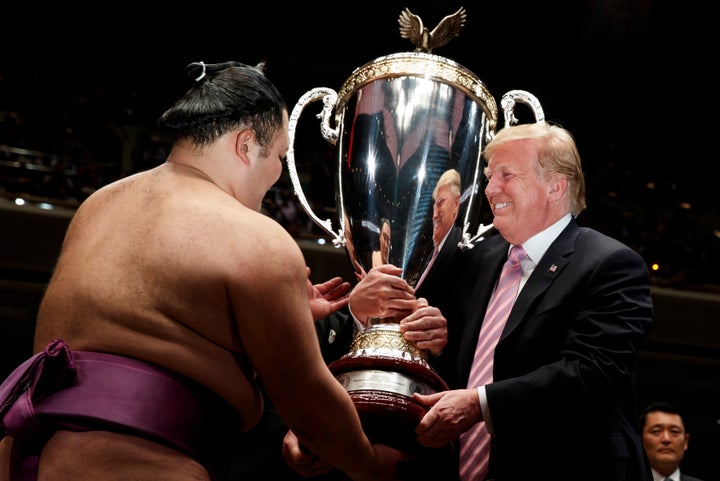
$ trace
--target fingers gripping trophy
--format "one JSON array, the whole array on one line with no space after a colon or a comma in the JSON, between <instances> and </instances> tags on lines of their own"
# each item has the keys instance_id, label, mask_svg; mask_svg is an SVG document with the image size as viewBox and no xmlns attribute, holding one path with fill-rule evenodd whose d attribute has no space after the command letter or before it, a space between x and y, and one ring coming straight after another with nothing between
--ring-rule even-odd
<instances>
[{"instance_id":1,"label":"fingers gripping trophy","mask_svg":"<svg viewBox=\"0 0 720 481\"><path fill-rule=\"evenodd\" d=\"M405 9L399 16L400 35L413 43L415 50L380 57L354 70L338 91L323 87L314 88L301 97L291 113L289 124L290 148L287 154L288 171L298 200L310 218L330 236L335 246L344 247L358 278L378 263L390 263L402 268L401 277L415 287L433 254L433 190L444 172L453 169L460 173L461 189L460 207L454 223L462 229L462 240L453 248L470 250L492 226L479 223L483 173L481 153L496 131L498 114L496 102L484 83L471 71L455 62L430 52L458 36L466 18L464 7L440 21L432 31L424 27L420 17ZM349 393L372 440L399 447L420 449L414 440L414 429L426 410L412 400L413 391L427 394L447 389L447 385L429 365L426 353L403 339L395 319L386 319L370 326L356 338L349 352L329 367ZM331 219L319 219L307 201L296 169L294 151L295 132L303 110L310 104L320 100L324 103L319 118L321 136L335 147L335 196L338 215L335 226ZM505 124L516 123L514 108L519 101L530 107L537 121L545 120L539 101L529 92L515 90L504 94L501 102L505 115Z\"/></svg>"}]
</instances>

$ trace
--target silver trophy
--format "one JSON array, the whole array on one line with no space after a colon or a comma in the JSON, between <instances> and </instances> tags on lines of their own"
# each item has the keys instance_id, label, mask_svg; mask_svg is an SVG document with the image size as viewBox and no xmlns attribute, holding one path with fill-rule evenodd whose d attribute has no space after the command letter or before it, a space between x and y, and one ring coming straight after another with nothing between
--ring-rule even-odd
<instances>
[{"instance_id":1,"label":"silver trophy","mask_svg":"<svg viewBox=\"0 0 720 481\"><path fill-rule=\"evenodd\" d=\"M427 266L434 248L432 237L433 191L440 176L450 168L460 172L462 191L460 208L455 223L462 228L463 236L458 248L469 248L490 226L479 224L483 174L481 152L496 130L498 115L496 102L483 82L471 71L449 59L429 53L432 48L443 45L457 34L466 16L463 8L441 21L431 34L427 32L419 18L406 9L400 16L400 34L416 43L415 51L382 56L356 69L337 92L325 87L314 88L303 95L292 110L289 121L290 148L287 154L288 171L298 200L311 219L331 236L334 245L345 247L356 274L359 278L376 264L390 263L403 269L401 277L414 287ZM294 152L295 132L302 113L307 106L321 99L322 104L320 131L325 140L336 147L335 189L338 217L335 221L319 218L308 203L296 169ZM521 101L532 108L538 121L544 118L539 102L528 92L516 90L505 94L502 101L506 123L514 120L513 110L516 102Z\"/></svg>"},{"instance_id":2,"label":"silver trophy","mask_svg":"<svg viewBox=\"0 0 720 481\"><path fill-rule=\"evenodd\" d=\"M415 50L380 57L354 70L338 92L326 87L314 88L303 95L292 110L289 121L290 148L287 154L287 164L293 187L301 205L312 220L332 237L334 246L345 247L358 279L377 264L390 263L402 268L401 277L414 287L428 265L433 252L433 191L443 172L453 169L459 173L461 188L460 207L454 223L463 230L457 249L471 248L491 227L479 223L483 175L482 151L497 129L498 113L496 102L486 86L473 72L453 61L431 53L432 49L443 45L457 35L465 20L465 12L462 8L441 21L430 33L419 18L407 9L399 17L401 35L415 43ZM348 354L328 366L350 394L370 436L387 444L413 447L414 428L425 410L411 399L413 392L431 393L447 389L447 385L427 363L427 354L403 339L396 324L390 319L366 328L355 340ZM296 127L307 105L320 100L324 103L319 115L322 138L336 147L335 190L338 219L320 219L306 200L295 165L294 147ZM505 94L501 101L506 125L517 123L513 109L518 101L531 107L537 121L545 119L542 109L534 95L515 89Z\"/></svg>"}]
</instances>

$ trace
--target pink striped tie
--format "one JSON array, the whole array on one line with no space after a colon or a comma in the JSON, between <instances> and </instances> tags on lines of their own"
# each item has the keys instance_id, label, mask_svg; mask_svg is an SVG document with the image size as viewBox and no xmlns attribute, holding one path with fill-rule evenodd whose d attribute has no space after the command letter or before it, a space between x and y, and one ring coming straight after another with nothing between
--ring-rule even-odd
<instances>
[{"instance_id":1,"label":"pink striped tie","mask_svg":"<svg viewBox=\"0 0 720 481\"><path fill-rule=\"evenodd\" d=\"M522 274L521 261L527 255L522 246L513 246L508 259L503 267L497 287L488 307L479 336L475 354L468 381L467 388L474 388L488 384L493 381L493 362L495 347L508 317L517 294ZM465 481L478 481L483 479L487 473L490 449L490 437L484 422L479 422L460 436L460 480Z\"/></svg>"}]
</instances>

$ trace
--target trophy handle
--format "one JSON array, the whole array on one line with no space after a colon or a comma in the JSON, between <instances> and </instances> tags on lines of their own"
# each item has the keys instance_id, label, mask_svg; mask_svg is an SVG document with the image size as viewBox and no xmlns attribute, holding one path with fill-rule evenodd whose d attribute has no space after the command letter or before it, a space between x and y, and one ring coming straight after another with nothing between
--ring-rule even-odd
<instances>
[{"instance_id":1,"label":"trophy handle","mask_svg":"<svg viewBox=\"0 0 720 481\"><path fill-rule=\"evenodd\" d=\"M307 105L322 98L324 106L321 112L317 116L321 121L321 133L324 139L335 146L338 136L338 130L330 125L331 115L337 100L337 93L330 88L319 87L306 92L298 101L291 113L288 124L289 148L286 155L286 161L291 181L296 195L301 205L310 218L333 238L333 243L336 247L345 246L346 241L342 229L336 232L332 228L331 219L321 220L314 212L305 195L297 173L294 151L294 144L296 128L302 112Z\"/></svg>"},{"instance_id":2,"label":"trophy handle","mask_svg":"<svg viewBox=\"0 0 720 481\"><path fill-rule=\"evenodd\" d=\"M514 114L514 108L517 102L520 102L525 104L531 108L534 114L536 122L540 122L545 120L544 112L538 99L532 94L523 90L512 90L503 95L501 102L501 106L504 112L504 118L505 126L515 125L518 121Z\"/></svg>"},{"instance_id":3,"label":"trophy handle","mask_svg":"<svg viewBox=\"0 0 720 481\"><path fill-rule=\"evenodd\" d=\"M471 237L470 233L464 232L462 239L458 242L458 247L462 249L470 249L474 248L476 243L484 239L484 234L493 229L494 225L491 223L487 225L481 223L475 235Z\"/></svg>"}]
</instances>

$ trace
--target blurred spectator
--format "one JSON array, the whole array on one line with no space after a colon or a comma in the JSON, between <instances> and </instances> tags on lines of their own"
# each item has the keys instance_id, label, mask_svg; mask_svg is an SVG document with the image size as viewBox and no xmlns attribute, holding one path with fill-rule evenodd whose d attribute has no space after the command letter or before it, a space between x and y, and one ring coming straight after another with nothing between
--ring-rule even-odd
<instances>
[{"instance_id":1,"label":"blurred spectator","mask_svg":"<svg viewBox=\"0 0 720 481\"><path fill-rule=\"evenodd\" d=\"M686 430L681 413L667 402L656 402L647 406L641 415L640 424L642 431L643 445L652 469L654 481L703 481L698 478L681 474L680 467L681 462L688 448L690 435Z\"/></svg>"}]
</instances>

